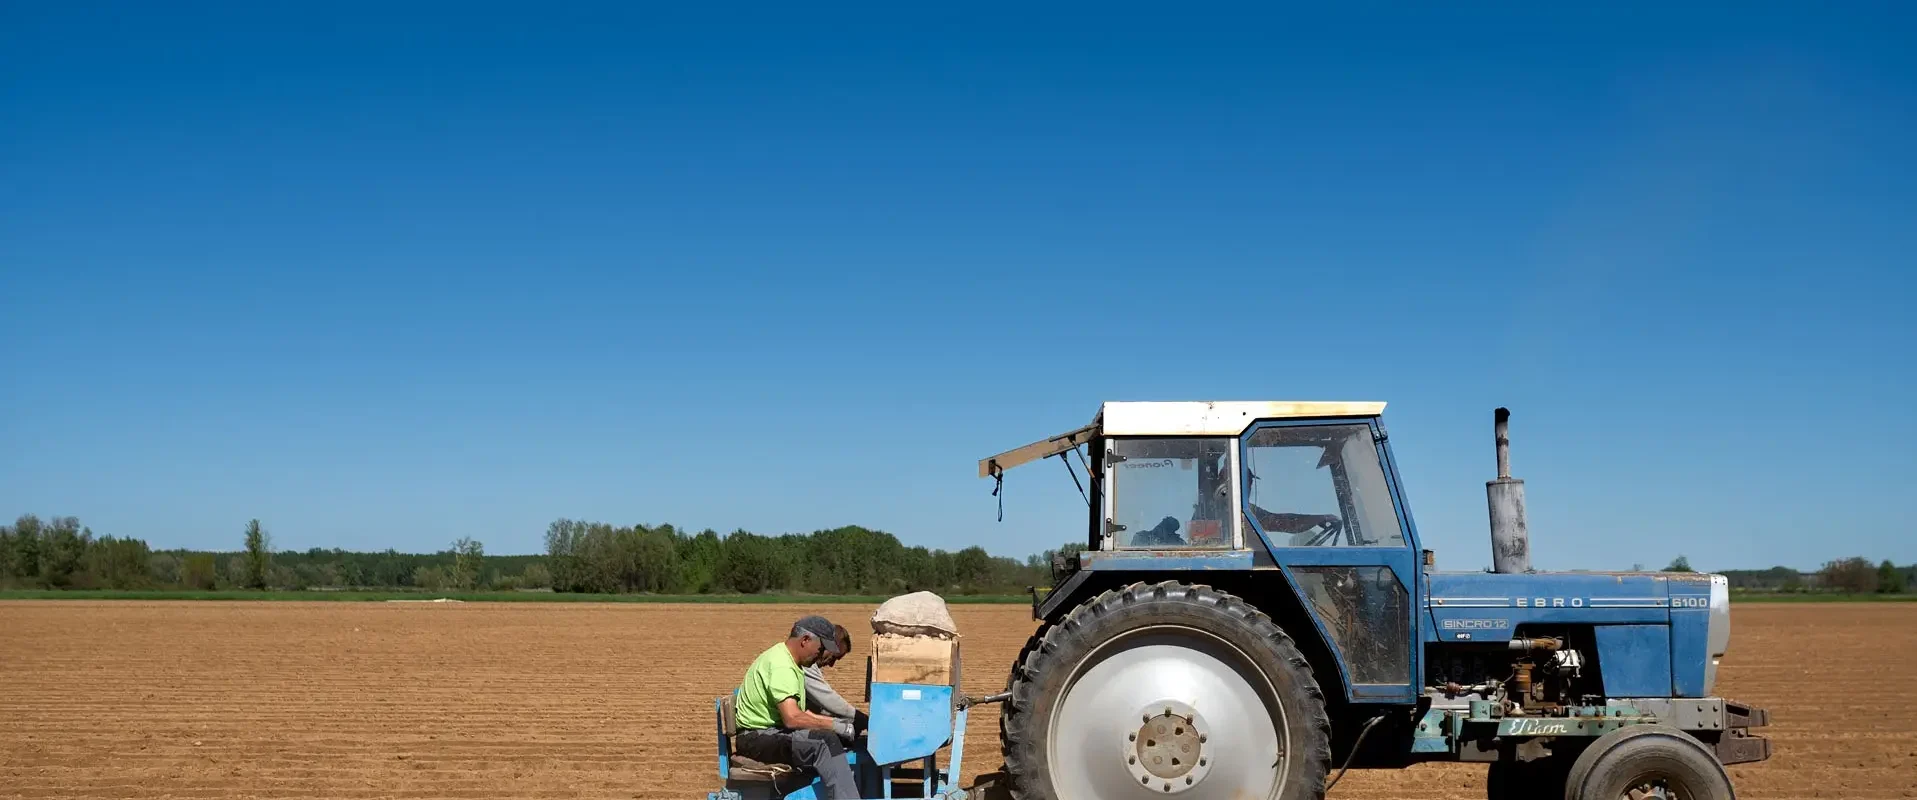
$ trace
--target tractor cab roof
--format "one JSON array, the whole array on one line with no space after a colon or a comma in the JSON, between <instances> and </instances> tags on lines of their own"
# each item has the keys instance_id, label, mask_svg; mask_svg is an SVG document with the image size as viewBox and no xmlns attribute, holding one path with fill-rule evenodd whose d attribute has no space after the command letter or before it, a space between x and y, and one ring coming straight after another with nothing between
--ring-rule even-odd
<instances>
[{"instance_id":1,"label":"tractor cab roof","mask_svg":"<svg viewBox=\"0 0 1917 800\"><path fill-rule=\"evenodd\" d=\"M1007 469L1066 452L1096 438L1107 436L1238 436L1254 422L1269 419L1358 417L1372 417L1381 415L1385 402L1307 401L1152 401L1148 402L1106 402L1089 425L980 460L979 477L987 477Z\"/></svg>"}]
</instances>

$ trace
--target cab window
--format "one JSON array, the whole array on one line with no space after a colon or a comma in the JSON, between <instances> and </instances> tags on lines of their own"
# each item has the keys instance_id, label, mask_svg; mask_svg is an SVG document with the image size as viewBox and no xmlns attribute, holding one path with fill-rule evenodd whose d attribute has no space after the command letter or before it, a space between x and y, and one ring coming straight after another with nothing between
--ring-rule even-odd
<instances>
[{"instance_id":1,"label":"cab window","mask_svg":"<svg viewBox=\"0 0 1917 800\"><path fill-rule=\"evenodd\" d=\"M1106 527L1115 547L1130 549L1204 548L1227 549L1233 547L1230 450L1232 438L1185 438L1110 439L1106 460L1111 473L1110 494L1113 511Z\"/></svg>"},{"instance_id":2,"label":"cab window","mask_svg":"<svg viewBox=\"0 0 1917 800\"><path fill-rule=\"evenodd\" d=\"M1376 442L1368 425L1307 425L1259 428L1248 440L1245 451L1247 482L1244 489L1248 515L1276 546L1319 547L1403 547L1405 540L1377 452Z\"/></svg>"}]
</instances>

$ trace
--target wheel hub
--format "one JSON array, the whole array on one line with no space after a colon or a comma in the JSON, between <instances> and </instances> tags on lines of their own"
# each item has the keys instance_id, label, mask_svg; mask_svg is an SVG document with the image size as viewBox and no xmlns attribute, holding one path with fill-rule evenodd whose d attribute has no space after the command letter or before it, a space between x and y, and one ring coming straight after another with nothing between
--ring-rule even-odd
<instances>
[{"instance_id":1,"label":"wheel hub","mask_svg":"<svg viewBox=\"0 0 1917 800\"><path fill-rule=\"evenodd\" d=\"M1195 786L1210 772L1211 758L1205 751L1211 734L1203 719L1190 706L1177 701L1165 700L1146 706L1139 714L1140 726L1127 734L1121 750L1127 769L1140 785L1164 793L1178 793Z\"/></svg>"},{"instance_id":2,"label":"wheel hub","mask_svg":"<svg viewBox=\"0 0 1917 800\"><path fill-rule=\"evenodd\" d=\"M1622 800L1673 800L1674 796L1661 781L1642 783L1627 790Z\"/></svg>"},{"instance_id":3,"label":"wheel hub","mask_svg":"<svg viewBox=\"0 0 1917 800\"><path fill-rule=\"evenodd\" d=\"M1102 643L1078 663L1056 702L1046 733L1048 779L1059 800L1142 800L1182 793L1180 800L1269 800L1283 787L1289 765L1284 708L1272 702L1273 688L1240 651L1209 633L1182 626L1157 625L1128 631Z\"/></svg>"}]
</instances>

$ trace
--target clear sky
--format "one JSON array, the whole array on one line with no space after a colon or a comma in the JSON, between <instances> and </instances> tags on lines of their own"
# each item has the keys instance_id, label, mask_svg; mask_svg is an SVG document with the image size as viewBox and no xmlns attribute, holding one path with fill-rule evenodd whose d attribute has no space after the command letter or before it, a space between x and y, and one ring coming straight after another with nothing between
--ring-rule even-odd
<instances>
[{"instance_id":1,"label":"clear sky","mask_svg":"<svg viewBox=\"0 0 1917 800\"><path fill-rule=\"evenodd\" d=\"M535 552L554 517L772 533L862 523L916 544L1023 555L1083 535L1083 505L1060 467L1048 462L1010 473L1001 524L977 458L1085 423L1107 399L1380 399L1386 418L1424 541L1445 568L1485 567L1491 408L1513 407L1514 472L1528 481L1536 564L1545 568L1657 567L1682 552L1701 568L1804 566L1851 554L1917 561L1911 498L1917 223L1917 22L1896 4L1557 7L1565 4L1354 6L973 6L956 11L664 5L6 4L0 23L0 514L77 515L98 533L143 536L156 546L237 547L247 518L261 517L281 548L439 549L468 534L495 552Z\"/></svg>"}]
</instances>

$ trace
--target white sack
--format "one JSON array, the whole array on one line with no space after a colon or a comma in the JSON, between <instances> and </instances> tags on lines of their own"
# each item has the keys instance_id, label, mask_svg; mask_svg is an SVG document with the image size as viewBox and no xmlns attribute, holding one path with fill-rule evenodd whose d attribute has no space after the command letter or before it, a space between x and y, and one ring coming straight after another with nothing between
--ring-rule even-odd
<instances>
[{"instance_id":1,"label":"white sack","mask_svg":"<svg viewBox=\"0 0 1917 800\"><path fill-rule=\"evenodd\" d=\"M958 634L955 623L943 599L930 591L921 591L889 599L881 604L872 617L872 626L875 633L911 636L928 636L945 639L955 638Z\"/></svg>"}]
</instances>

